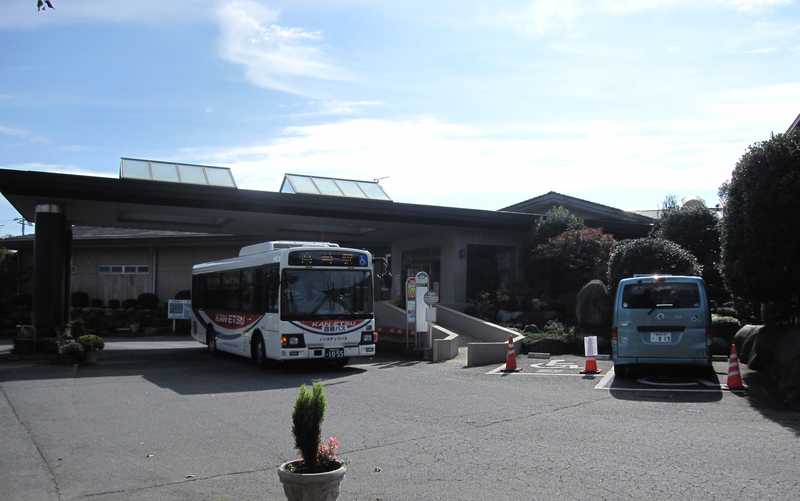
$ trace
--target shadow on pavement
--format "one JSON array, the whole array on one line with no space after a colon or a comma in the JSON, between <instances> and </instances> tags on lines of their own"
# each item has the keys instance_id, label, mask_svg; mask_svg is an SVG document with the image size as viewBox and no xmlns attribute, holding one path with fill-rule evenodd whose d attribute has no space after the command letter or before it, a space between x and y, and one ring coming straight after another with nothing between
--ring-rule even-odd
<instances>
[{"instance_id":1,"label":"shadow on pavement","mask_svg":"<svg viewBox=\"0 0 800 501\"><path fill-rule=\"evenodd\" d=\"M609 388L609 392L613 397L621 400L638 401L681 402L692 402L699 403L720 401L723 396L723 391L720 387L720 381L713 369L701 367L669 366L645 366L636 368L634 373L625 378L615 377Z\"/></svg>"},{"instance_id":2,"label":"shadow on pavement","mask_svg":"<svg viewBox=\"0 0 800 501\"><path fill-rule=\"evenodd\" d=\"M325 382L362 374L367 370L355 367L336 367L322 363L300 362L268 369L259 368L249 359L227 354L210 355L203 347L175 349L144 349L110 350L99 354L98 363L93 366L67 366L48 363L0 366L0 382L63 379L138 376L158 386L184 395L210 394L261 391L296 387L316 381Z\"/></svg>"},{"instance_id":3,"label":"shadow on pavement","mask_svg":"<svg viewBox=\"0 0 800 501\"><path fill-rule=\"evenodd\" d=\"M800 437L800 409L787 405L781 396L777 394L773 386L762 373L752 371L744 374L743 378L745 385L749 388L746 393L740 394L743 398L747 398L748 403L764 417L792 431Z\"/></svg>"}]
</instances>

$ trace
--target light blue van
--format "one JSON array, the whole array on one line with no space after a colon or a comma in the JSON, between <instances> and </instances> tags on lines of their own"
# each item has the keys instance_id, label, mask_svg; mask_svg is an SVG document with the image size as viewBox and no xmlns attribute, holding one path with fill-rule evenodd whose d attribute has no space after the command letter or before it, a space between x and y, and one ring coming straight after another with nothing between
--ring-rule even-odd
<instances>
[{"instance_id":1,"label":"light blue van","mask_svg":"<svg viewBox=\"0 0 800 501\"><path fill-rule=\"evenodd\" d=\"M709 336L710 314L704 281L700 277L647 275L620 280L615 297L611 344L615 375L626 377L632 365L651 364L710 365Z\"/></svg>"}]
</instances>

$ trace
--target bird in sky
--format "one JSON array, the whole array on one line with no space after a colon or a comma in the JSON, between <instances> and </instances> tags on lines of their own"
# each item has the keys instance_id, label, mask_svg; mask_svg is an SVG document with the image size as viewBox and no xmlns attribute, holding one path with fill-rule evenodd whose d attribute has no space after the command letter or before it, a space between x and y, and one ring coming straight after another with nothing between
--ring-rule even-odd
<instances>
[{"instance_id":1,"label":"bird in sky","mask_svg":"<svg viewBox=\"0 0 800 501\"><path fill-rule=\"evenodd\" d=\"M54 7L51 2L50 0L37 0L37 10L39 11L46 10L46 8L54 9Z\"/></svg>"}]
</instances>

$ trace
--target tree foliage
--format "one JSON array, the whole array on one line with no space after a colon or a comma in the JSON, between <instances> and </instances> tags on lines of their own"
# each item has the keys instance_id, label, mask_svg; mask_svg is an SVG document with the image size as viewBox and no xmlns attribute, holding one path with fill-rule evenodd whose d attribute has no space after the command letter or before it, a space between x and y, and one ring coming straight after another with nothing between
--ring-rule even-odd
<instances>
[{"instance_id":1,"label":"tree foliage","mask_svg":"<svg viewBox=\"0 0 800 501\"><path fill-rule=\"evenodd\" d=\"M618 244L612 252L608 262L608 277L611 289L615 290L621 279L631 277L637 274L662 274L699 276L702 272L702 267L690 252L674 242L658 238L643 238L623 241Z\"/></svg>"},{"instance_id":2,"label":"tree foliage","mask_svg":"<svg viewBox=\"0 0 800 501\"><path fill-rule=\"evenodd\" d=\"M532 247L546 242L550 239L559 235L568 230L573 230L580 229L585 227L582 220L573 214L566 208L562 206L555 206L548 210L540 220L535 224L532 234Z\"/></svg>"},{"instance_id":3,"label":"tree foliage","mask_svg":"<svg viewBox=\"0 0 800 501\"><path fill-rule=\"evenodd\" d=\"M650 236L654 238L666 239L676 243L693 254L703 268L703 276L711 296L715 298L721 298L726 293L719 268L721 255L720 232L720 223L716 215L708 207L697 205L687 205L682 207L666 208L652 230Z\"/></svg>"},{"instance_id":4,"label":"tree foliage","mask_svg":"<svg viewBox=\"0 0 800 501\"><path fill-rule=\"evenodd\" d=\"M722 225L722 257L725 280L734 295L753 301L786 303L800 295L800 198L800 130L796 129L790 133L775 135L768 140L751 145L736 165L730 181L720 189L724 191L725 215Z\"/></svg>"},{"instance_id":5,"label":"tree foliage","mask_svg":"<svg viewBox=\"0 0 800 501\"><path fill-rule=\"evenodd\" d=\"M569 292L574 294L585 284L591 280L604 278L608 259L615 242L614 238L598 229L588 228L568 229L533 248L531 253L529 271L532 285L555 294Z\"/></svg>"}]
</instances>

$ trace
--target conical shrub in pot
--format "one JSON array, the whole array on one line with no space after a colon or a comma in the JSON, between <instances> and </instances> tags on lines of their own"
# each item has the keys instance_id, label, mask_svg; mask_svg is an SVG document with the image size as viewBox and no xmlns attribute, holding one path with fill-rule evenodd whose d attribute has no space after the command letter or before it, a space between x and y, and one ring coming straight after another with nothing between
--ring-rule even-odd
<instances>
[{"instance_id":1,"label":"conical shrub in pot","mask_svg":"<svg viewBox=\"0 0 800 501\"><path fill-rule=\"evenodd\" d=\"M300 453L302 459L284 463L278 469L279 478L283 485L285 494L290 501L335 501L339 495L339 485L344 476L346 469L336 456L335 452L339 444L333 436L323 445L321 441L321 427L327 405L324 389L320 383L314 383L311 389L302 384L296 399L292 416L292 430L296 447Z\"/></svg>"}]
</instances>

